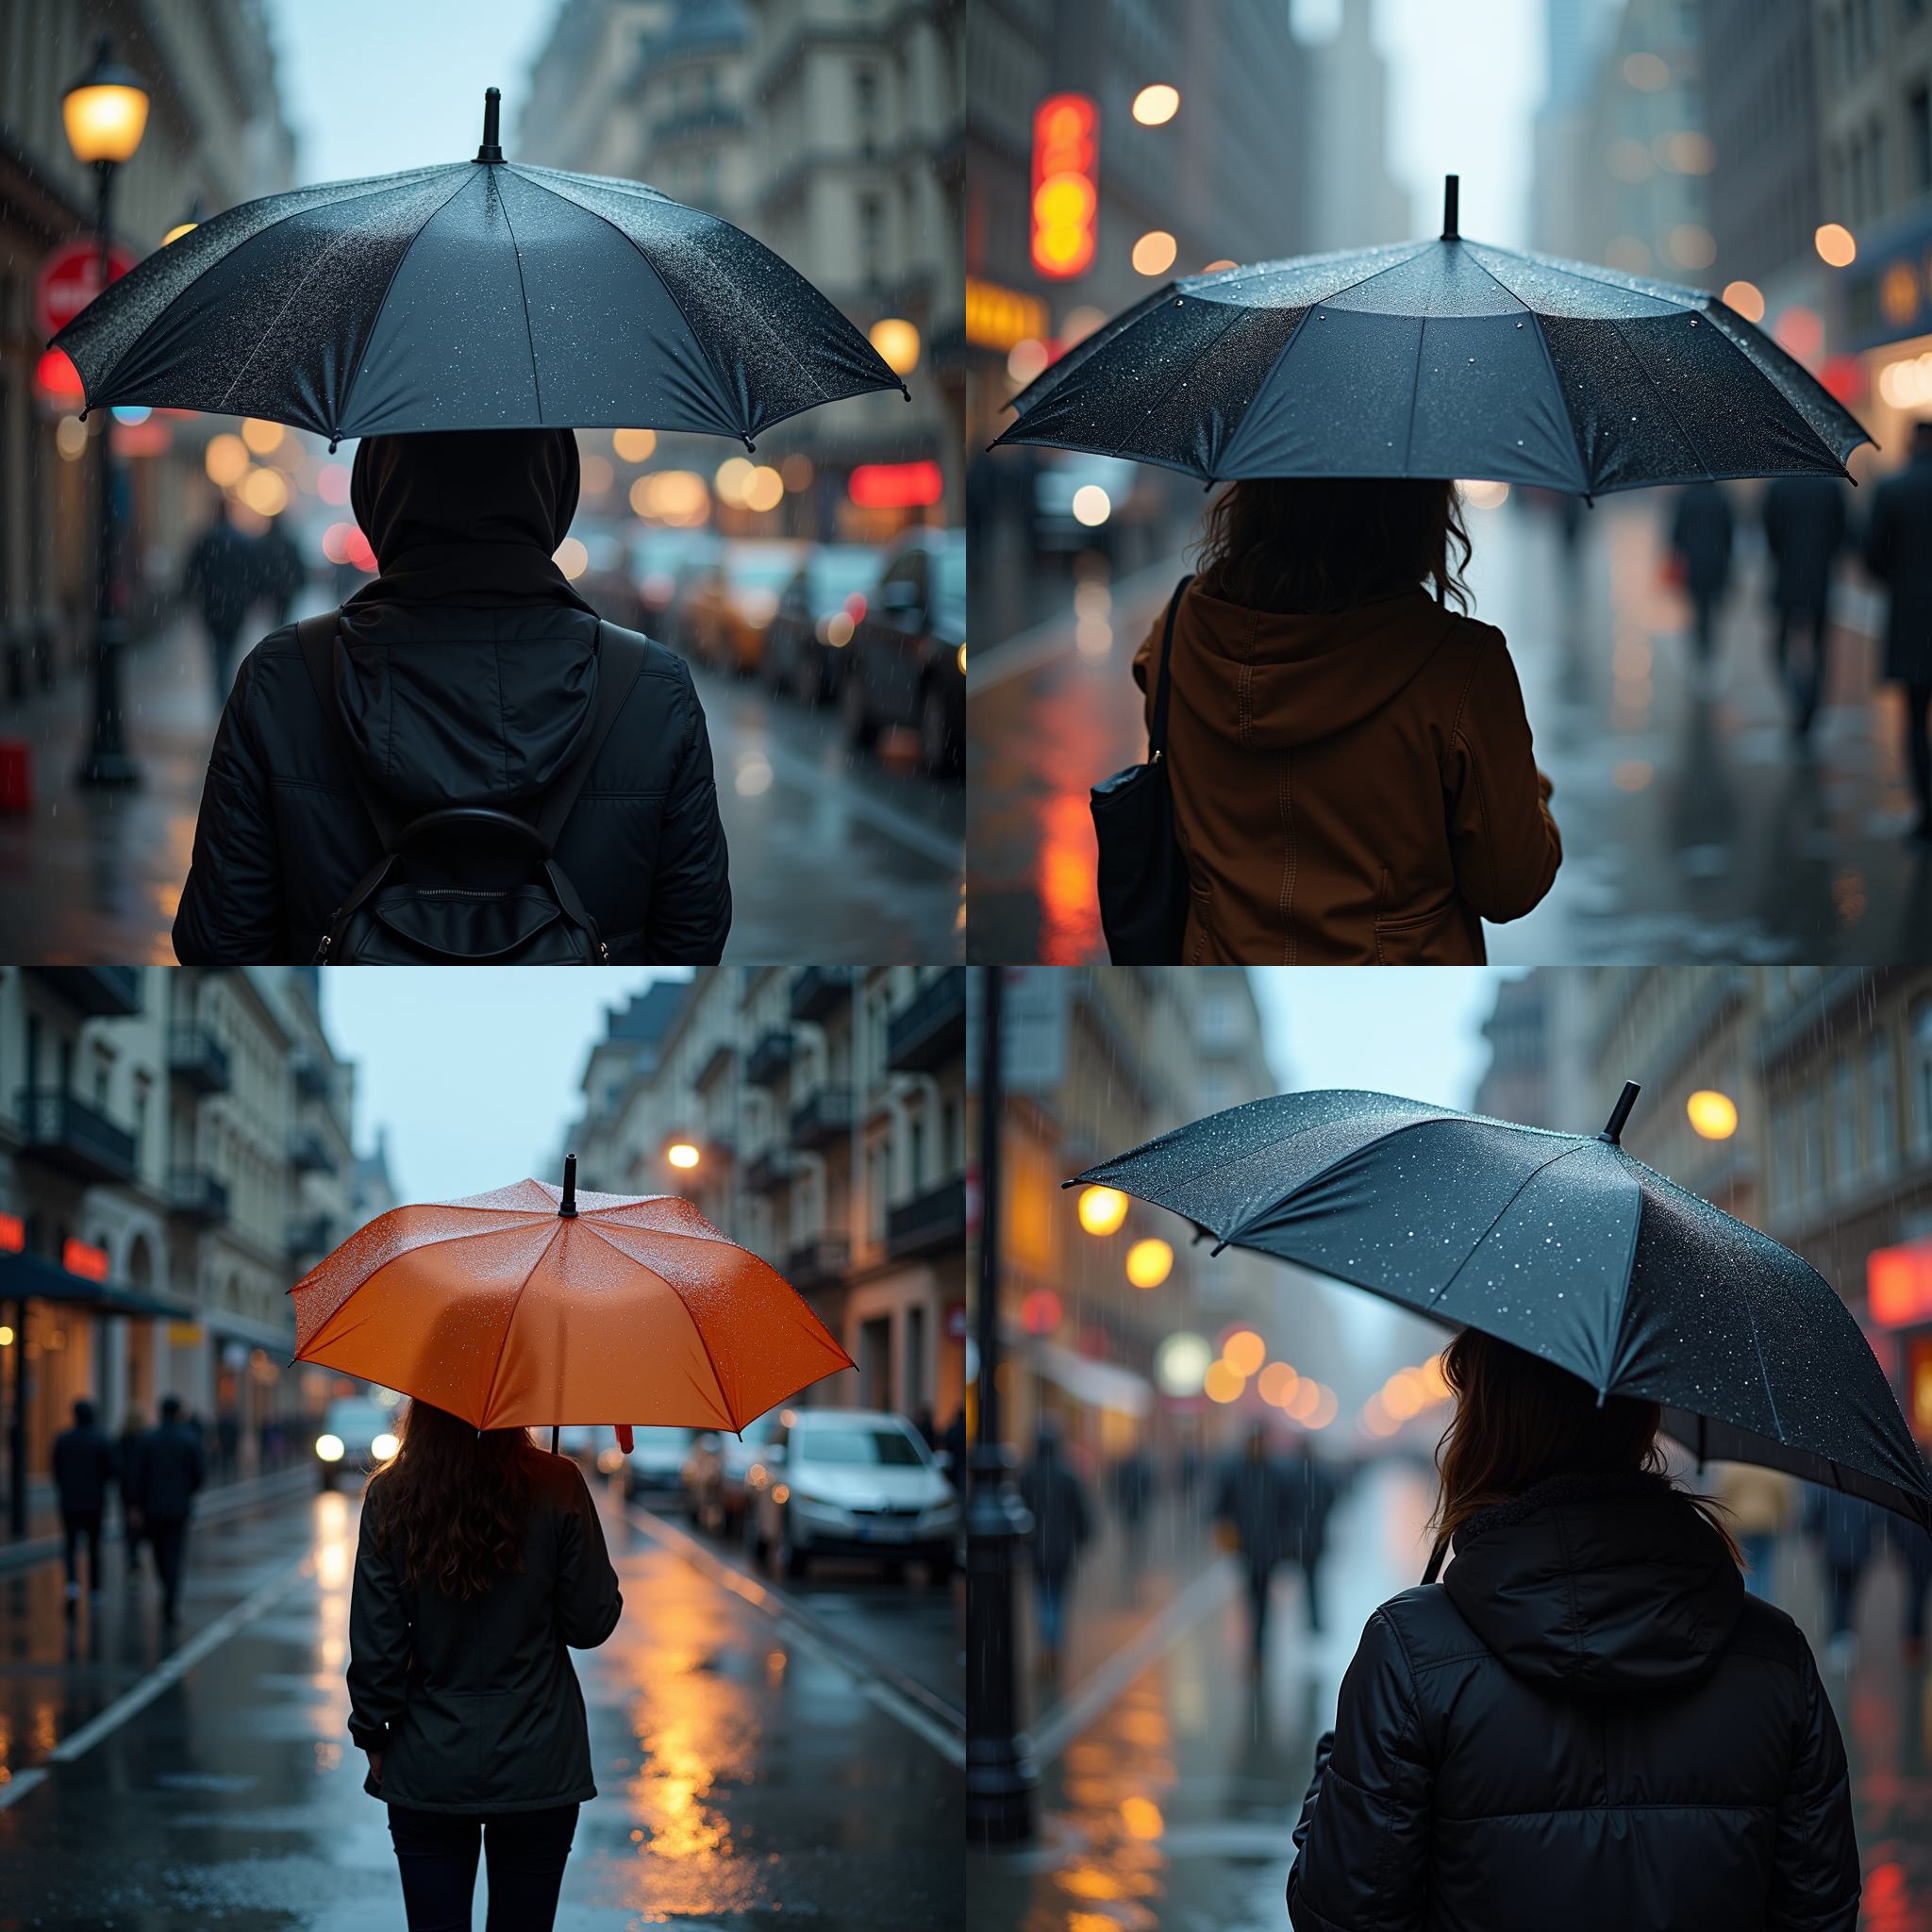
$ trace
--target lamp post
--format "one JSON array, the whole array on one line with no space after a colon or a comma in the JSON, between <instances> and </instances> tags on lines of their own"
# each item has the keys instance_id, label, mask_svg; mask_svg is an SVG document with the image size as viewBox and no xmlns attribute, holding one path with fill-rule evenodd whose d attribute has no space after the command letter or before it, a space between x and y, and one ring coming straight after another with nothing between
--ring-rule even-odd
<instances>
[{"instance_id":1,"label":"lamp post","mask_svg":"<svg viewBox=\"0 0 1932 1932\"><path fill-rule=\"evenodd\" d=\"M1030 1741L1018 1728L1014 1617L1014 1558L1017 1545L1032 1525L1011 1480L1011 1456L1000 1437L998 1378L1000 1350L998 1319L1000 1165L1003 1105L1001 1032L1004 968L982 967L980 1012L980 1181L977 1327L978 1384L968 1507L967 1627L968 1631L966 1804L969 1842L986 1847L1032 1837L1037 1773L1030 1757Z\"/></svg>"},{"instance_id":2,"label":"lamp post","mask_svg":"<svg viewBox=\"0 0 1932 1932\"><path fill-rule=\"evenodd\" d=\"M92 724L76 774L79 783L99 788L138 784L140 771L125 743L119 655L125 628L113 610L111 413L103 421L96 461L95 616L91 658ZM108 36L97 42L93 65L62 96L66 138L76 158L93 170L96 187L95 221L99 264L97 295L108 286L113 171L136 153L146 125L149 99L139 75L114 61Z\"/></svg>"}]
</instances>

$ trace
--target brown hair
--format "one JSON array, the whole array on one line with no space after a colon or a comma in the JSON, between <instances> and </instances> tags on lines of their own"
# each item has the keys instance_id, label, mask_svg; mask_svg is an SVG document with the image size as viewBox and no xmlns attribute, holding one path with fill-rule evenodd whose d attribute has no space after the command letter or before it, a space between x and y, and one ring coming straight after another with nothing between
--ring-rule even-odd
<instances>
[{"instance_id":1,"label":"brown hair","mask_svg":"<svg viewBox=\"0 0 1932 1932\"><path fill-rule=\"evenodd\" d=\"M1452 601L1465 613L1471 604L1461 575L1472 554L1455 483L1441 478L1253 478L1231 483L1208 507L1195 552L1199 583L1207 593L1250 608L1279 613L1333 613L1430 582L1439 604Z\"/></svg>"},{"instance_id":2,"label":"brown hair","mask_svg":"<svg viewBox=\"0 0 1932 1932\"><path fill-rule=\"evenodd\" d=\"M531 1482L530 1457L538 1453L524 1427L479 1431L457 1416L415 1399L399 1429L399 1452L370 1482L370 1496L379 1502L375 1530L379 1546L398 1558L406 1585L431 1585L462 1602L487 1592L502 1572L521 1569Z\"/></svg>"},{"instance_id":3,"label":"brown hair","mask_svg":"<svg viewBox=\"0 0 1932 1932\"><path fill-rule=\"evenodd\" d=\"M1557 1474L1615 1474L1640 1472L1665 1477L1668 1464L1657 1441L1662 1416L1658 1404L1626 1396L1598 1398L1586 1381L1515 1346L1474 1329L1463 1330L1441 1357L1444 1377L1457 1397L1456 1410L1437 1447L1440 1498L1429 1525L1442 1546L1476 1514ZM1687 1499L1707 1522L1741 1568L1741 1554L1717 1503L1687 1492Z\"/></svg>"}]
</instances>

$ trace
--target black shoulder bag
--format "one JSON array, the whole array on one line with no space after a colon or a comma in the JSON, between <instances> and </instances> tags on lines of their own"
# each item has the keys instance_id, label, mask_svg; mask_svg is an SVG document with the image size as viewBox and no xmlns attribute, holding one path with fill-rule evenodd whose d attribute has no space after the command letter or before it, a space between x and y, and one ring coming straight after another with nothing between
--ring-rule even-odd
<instances>
[{"instance_id":1,"label":"black shoulder bag","mask_svg":"<svg viewBox=\"0 0 1932 1932\"><path fill-rule=\"evenodd\" d=\"M1169 604L1159 655L1146 762L1123 769L1091 789L1091 808L1098 841L1097 889L1103 927L1111 961L1117 965L1174 964L1180 961L1189 906L1190 879L1176 833L1165 751L1170 691L1170 658L1178 607L1191 575L1182 577Z\"/></svg>"},{"instance_id":2,"label":"black shoulder bag","mask_svg":"<svg viewBox=\"0 0 1932 1932\"><path fill-rule=\"evenodd\" d=\"M615 625L599 622L599 674L595 708L583 745L557 779L534 822L493 808L456 807L432 811L404 824L369 779L342 724L334 697L332 644L339 614L333 611L301 621L296 634L309 681L385 852L335 912L311 961L321 965L414 964L591 965L608 963L608 952L575 888L551 856L558 834L643 667L646 641Z\"/></svg>"}]
</instances>

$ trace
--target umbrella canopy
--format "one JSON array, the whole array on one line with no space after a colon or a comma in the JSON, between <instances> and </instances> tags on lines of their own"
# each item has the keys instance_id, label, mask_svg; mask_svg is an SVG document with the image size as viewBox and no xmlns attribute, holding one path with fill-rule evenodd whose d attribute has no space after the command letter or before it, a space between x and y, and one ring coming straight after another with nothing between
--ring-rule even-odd
<instances>
[{"instance_id":1,"label":"umbrella canopy","mask_svg":"<svg viewBox=\"0 0 1932 1932\"><path fill-rule=\"evenodd\" d=\"M1078 1183L1110 1186L1189 1217L1218 1238L1349 1282L1447 1324L1474 1327L1573 1372L1600 1391L1660 1403L1667 1430L1699 1457L1761 1463L1862 1496L1932 1529L1932 1487L1890 1387L1852 1315L1828 1284L1793 1252L1673 1183L1624 1152L1617 1139L1638 1090L1629 1085L1603 1136L1557 1134L1365 1091L1309 1091L1257 1100L1182 1127L1079 1175Z\"/></svg>"},{"instance_id":2,"label":"umbrella canopy","mask_svg":"<svg viewBox=\"0 0 1932 1932\"><path fill-rule=\"evenodd\" d=\"M1442 237L1377 248L1258 263L1173 280L1080 342L1013 400L1020 415L996 444L1025 443L1107 454L1171 467L1206 479L1334 475L1485 478L1591 495L1643 485L1803 473L1842 475L1849 452L1869 439L1860 425L1794 358L1709 292L1460 238L1451 176Z\"/></svg>"},{"instance_id":3,"label":"umbrella canopy","mask_svg":"<svg viewBox=\"0 0 1932 1932\"><path fill-rule=\"evenodd\" d=\"M114 282L53 340L79 371L89 408L125 404L256 415L339 439L428 429L631 425L752 438L764 427L823 402L904 386L859 331L821 292L774 253L728 223L637 183L505 162L496 139L496 89L490 90L483 147L474 160L302 189L241 205L207 221Z\"/></svg>"},{"instance_id":4,"label":"umbrella canopy","mask_svg":"<svg viewBox=\"0 0 1932 1932\"><path fill-rule=\"evenodd\" d=\"M331 1367L420 1398L486 1429L541 1424L668 1424L735 1430L810 1383L853 1364L797 1293L766 1262L728 1240L682 1198L575 1192L573 1159L562 1190L530 1179L472 1197L393 1208L354 1234L291 1289L297 1319L297 1359Z\"/></svg>"}]
</instances>

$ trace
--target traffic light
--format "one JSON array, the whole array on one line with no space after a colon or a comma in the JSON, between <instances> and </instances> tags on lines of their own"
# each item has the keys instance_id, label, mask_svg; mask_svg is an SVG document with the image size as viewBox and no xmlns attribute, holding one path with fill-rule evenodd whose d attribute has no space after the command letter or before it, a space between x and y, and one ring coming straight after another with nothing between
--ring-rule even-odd
<instances>
[{"instance_id":1,"label":"traffic light","mask_svg":"<svg viewBox=\"0 0 1932 1932\"><path fill-rule=\"evenodd\" d=\"M1031 258L1038 273L1052 279L1071 279L1086 272L1095 256L1097 221L1097 107L1089 95L1060 92L1041 100L1033 117Z\"/></svg>"}]
</instances>

